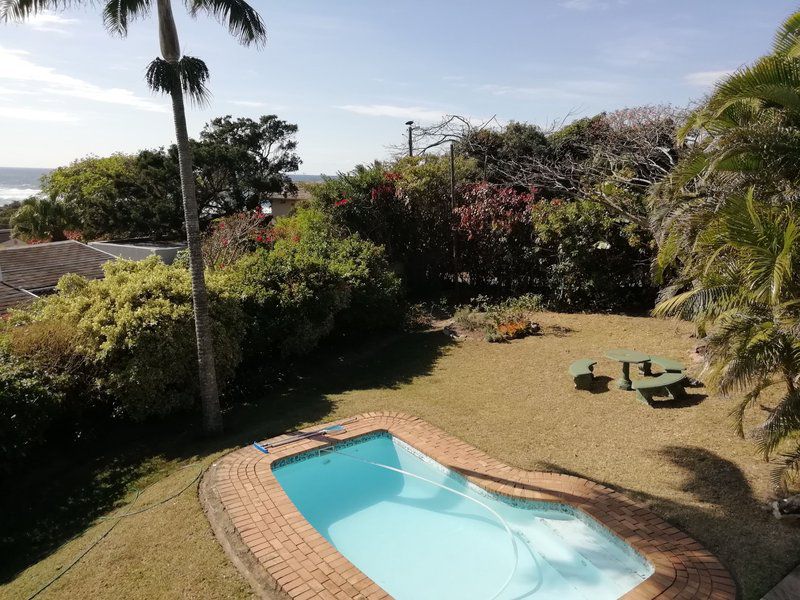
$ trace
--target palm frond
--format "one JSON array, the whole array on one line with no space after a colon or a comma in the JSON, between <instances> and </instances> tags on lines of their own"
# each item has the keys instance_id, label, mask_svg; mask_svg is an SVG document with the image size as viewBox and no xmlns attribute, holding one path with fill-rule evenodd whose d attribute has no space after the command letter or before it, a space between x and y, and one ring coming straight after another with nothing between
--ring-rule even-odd
<instances>
[{"instance_id":1,"label":"palm frond","mask_svg":"<svg viewBox=\"0 0 800 600\"><path fill-rule=\"evenodd\" d=\"M109 0L104 6L102 14L105 28L112 34L122 37L126 36L128 31L128 25L131 20L144 17L149 13L151 6L151 0Z\"/></svg>"},{"instance_id":2,"label":"palm frond","mask_svg":"<svg viewBox=\"0 0 800 600\"><path fill-rule=\"evenodd\" d=\"M738 289L735 285L720 285L719 286L699 287L676 295L658 304L653 311L653 315L661 317L675 316L689 320L693 320L699 316L707 314L709 310L721 311L735 301Z\"/></svg>"},{"instance_id":3,"label":"palm frond","mask_svg":"<svg viewBox=\"0 0 800 600\"><path fill-rule=\"evenodd\" d=\"M744 426L744 418L747 410L754 406L760 397L761 393L769 387L777 383L773 380L765 380L760 385L756 386L742 397L742 398L736 406L731 412L734 422L734 428L738 436L745 437Z\"/></svg>"},{"instance_id":4,"label":"palm frond","mask_svg":"<svg viewBox=\"0 0 800 600\"><path fill-rule=\"evenodd\" d=\"M725 393L761 386L764 381L769 380L774 372L780 368L785 358L785 346L782 334L765 315L751 315L743 311L731 311L722 316L722 321L708 338L706 359L712 367L712 381L719 390Z\"/></svg>"},{"instance_id":5,"label":"palm frond","mask_svg":"<svg viewBox=\"0 0 800 600\"><path fill-rule=\"evenodd\" d=\"M266 43L267 32L266 27L258 12L244 0L185 0L191 15L195 17L198 12L203 11L215 17L221 22L226 24L230 33L243 45L253 45L260 46Z\"/></svg>"},{"instance_id":6,"label":"palm frond","mask_svg":"<svg viewBox=\"0 0 800 600\"><path fill-rule=\"evenodd\" d=\"M57 10L66 8L74 3L69 0L0 0L0 21L7 22L18 22L23 21L45 10Z\"/></svg>"},{"instance_id":7,"label":"palm frond","mask_svg":"<svg viewBox=\"0 0 800 600\"><path fill-rule=\"evenodd\" d=\"M174 64L159 58L154 59L150 64L146 73L146 80L148 85L152 90L160 93L171 94L178 86L188 96L192 102L202 105L208 101L209 93L206 86L206 82L209 77L209 70L203 61L195 57L183 56L179 62Z\"/></svg>"},{"instance_id":8,"label":"palm frond","mask_svg":"<svg viewBox=\"0 0 800 600\"><path fill-rule=\"evenodd\" d=\"M780 401L763 424L756 430L756 443L759 450L767 459L775 449L790 436L800 433L800 394L796 391L789 391Z\"/></svg>"},{"instance_id":9,"label":"palm frond","mask_svg":"<svg viewBox=\"0 0 800 600\"><path fill-rule=\"evenodd\" d=\"M792 451L781 454L781 458L778 462L778 467L774 469L771 475L772 484L777 489L785 489L790 481L795 480L800 473L800 443Z\"/></svg>"},{"instance_id":10,"label":"palm frond","mask_svg":"<svg viewBox=\"0 0 800 600\"><path fill-rule=\"evenodd\" d=\"M796 58L800 57L800 12L795 12L786 19L776 34L773 46L773 53L783 55L789 58Z\"/></svg>"},{"instance_id":11,"label":"palm frond","mask_svg":"<svg viewBox=\"0 0 800 600\"><path fill-rule=\"evenodd\" d=\"M800 444L797 444L792 451L781 453L778 465L772 472L770 477L772 485L776 489L786 489L789 483L797 479L800 474Z\"/></svg>"},{"instance_id":12,"label":"palm frond","mask_svg":"<svg viewBox=\"0 0 800 600\"><path fill-rule=\"evenodd\" d=\"M727 109L739 102L751 102L755 106L769 106L778 107L800 116L800 64L794 60L788 60L779 56L767 56L750 66L742 68L718 84L714 93L699 117L700 123L717 119L723 116Z\"/></svg>"}]
</instances>

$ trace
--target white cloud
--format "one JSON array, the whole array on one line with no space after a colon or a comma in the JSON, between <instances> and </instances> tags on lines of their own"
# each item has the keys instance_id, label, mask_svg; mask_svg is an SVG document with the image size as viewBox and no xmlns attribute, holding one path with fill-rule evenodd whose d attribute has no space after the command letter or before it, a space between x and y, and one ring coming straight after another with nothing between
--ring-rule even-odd
<instances>
[{"instance_id":1,"label":"white cloud","mask_svg":"<svg viewBox=\"0 0 800 600\"><path fill-rule=\"evenodd\" d=\"M43 11L29 18L25 22L25 26L41 32L51 32L63 34L68 34L68 28L80 21L72 18L67 18L50 11Z\"/></svg>"},{"instance_id":2,"label":"white cloud","mask_svg":"<svg viewBox=\"0 0 800 600\"><path fill-rule=\"evenodd\" d=\"M605 9L609 7L609 3L602 0L561 0L560 5L565 9L583 11L594 9Z\"/></svg>"},{"instance_id":3,"label":"white cloud","mask_svg":"<svg viewBox=\"0 0 800 600\"><path fill-rule=\"evenodd\" d=\"M43 109L38 109L26 107L10 106L0 104L0 118L6 118L18 120L27 120L41 122L77 122L78 118L76 115L61 111L55 111Z\"/></svg>"},{"instance_id":4,"label":"white cloud","mask_svg":"<svg viewBox=\"0 0 800 600\"><path fill-rule=\"evenodd\" d=\"M107 88L67 75L58 73L55 69L37 64L28 58L29 54L23 51L0 47L0 81L13 82L23 87L15 89L25 91L26 86L34 86L40 96L64 96L97 102L121 105L145 111L164 112L167 107L150 99L138 96L129 90L121 88Z\"/></svg>"},{"instance_id":5,"label":"white cloud","mask_svg":"<svg viewBox=\"0 0 800 600\"><path fill-rule=\"evenodd\" d=\"M731 70L719 70L717 71L708 71L696 72L688 74L684 77L684 81L690 85L694 86L707 88L711 87L727 76L734 72Z\"/></svg>"},{"instance_id":6,"label":"white cloud","mask_svg":"<svg viewBox=\"0 0 800 600\"><path fill-rule=\"evenodd\" d=\"M233 100L229 103L236 105L245 107L260 108L268 106L263 102L258 101L240 100Z\"/></svg>"},{"instance_id":7,"label":"white cloud","mask_svg":"<svg viewBox=\"0 0 800 600\"><path fill-rule=\"evenodd\" d=\"M546 85L520 86L493 84L484 84L477 87L477 91L491 94L497 96L506 96L516 98L556 98L568 100L583 99L590 96L613 95L625 90L628 86L620 82L597 80L567 80L550 82Z\"/></svg>"},{"instance_id":8,"label":"white cloud","mask_svg":"<svg viewBox=\"0 0 800 600\"><path fill-rule=\"evenodd\" d=\"M336 108L357 114L369 116L382 117L389 117L408 120L431 121L435 121L441 119L445 112L423 108L424 107L412 106L405 107L403 106L372 104L370 105L349 105L337 106Z\"/></svg>"}]
</instances>

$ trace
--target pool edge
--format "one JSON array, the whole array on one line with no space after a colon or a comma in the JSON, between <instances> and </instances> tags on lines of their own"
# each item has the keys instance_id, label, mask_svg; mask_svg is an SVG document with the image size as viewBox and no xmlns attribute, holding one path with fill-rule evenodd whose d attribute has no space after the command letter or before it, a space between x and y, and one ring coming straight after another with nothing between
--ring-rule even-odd
<instances>
[{"instance_id":1,"label":"pool edge","mask_svg":"<svg viewBox=\"0 0 800 600\"><path fill-rule=\"evenodd\" d=\"M400 413L381 412L359 414L344 432L307 438L276 449L267 455L251 447L241 448L217 460L201 481L201 502L224 549L261 597L306 600L310 598L357 599L392 598L344 557L304 519L273 476L272 462L377 431L384 431L460 474L479 487L506 496L567 504L589 516L644 556L655 568L651 576L622 597L628 600L644 600L658 597L719 600L733 600L737 593L731 576L721 563L695 540L667 523L646 507L601 484L570 475L522 470L508 466L417 417ZM283 435L265 442L287 439Z\"/></svg>"}]
</instances>

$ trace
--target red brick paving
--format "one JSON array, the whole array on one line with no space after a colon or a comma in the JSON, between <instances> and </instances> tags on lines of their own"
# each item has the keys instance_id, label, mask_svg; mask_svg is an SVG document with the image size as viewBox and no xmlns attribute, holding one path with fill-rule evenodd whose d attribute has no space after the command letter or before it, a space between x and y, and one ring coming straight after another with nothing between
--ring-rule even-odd
<instances>
[{"instance_id":1,"label":"red brick paving","mask_svg":"<svg viewBox=\"0 0 800 600\"><path fill-rule=\"evenodd\" d=\"M624 596L625 600L667 599L732 600L736 595L735 586L728 572L715 557L690 537L669 524L651 511L611 489L589 480L562 474L524 471L504 464L418 418L400 413L376 412L361 415L342 432L302 440L271 450L268 456L251 447L242 448L222 458L209 472L203 484L215 494L231 522L230 528L215 528L218 535L238 536L260 565L276 589L295 600L314 598L337 600L352 599L367 600L392 598L355 567L309 524L294 506L273 475L271 465L276 460L375 431L387 431L442 464L459 472L481 487L505 495L572 505L602 523L647 558L656 570L651 576ZM268 441L274 442L287 437L281 436Z\"/></svg>"}]
</instances>

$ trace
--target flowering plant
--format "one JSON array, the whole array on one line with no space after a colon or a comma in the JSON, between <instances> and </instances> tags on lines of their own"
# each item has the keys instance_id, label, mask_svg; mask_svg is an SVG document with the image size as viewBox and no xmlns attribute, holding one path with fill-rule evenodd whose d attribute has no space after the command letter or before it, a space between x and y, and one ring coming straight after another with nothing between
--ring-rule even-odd
<instances>
[{"instance_id":1,"label":"flowering plant","mask_svg":"<svg viewBox=\"0 0 800 600\"><path fill-rule=\"evenodd\" d=\"M274 241L274 236L272 228L268 226L269 216L264 214L260 207L253 211L237 213L217 220L211 224L203 239L203 256L205 267L222 269L235 262L245 254L259 247L269 247Z\"/></svg>"},{"instance_id":2,"label":"flowering plant","mask_svg":"<svg viewBox=\"0 0 800 600\"><path fill-rule=\"evenodd\" d=\"M468 273L470 282L479 286L483 284L505 287L514 292L530 289L532 272L531 268L535 237L531 221L531 214L535 201L535 190L521 192L509 187L500 187L483 183L471 186L465 190L463 204L454 209L455 229L461 271Z\"/></svg>"}]
</instances>

